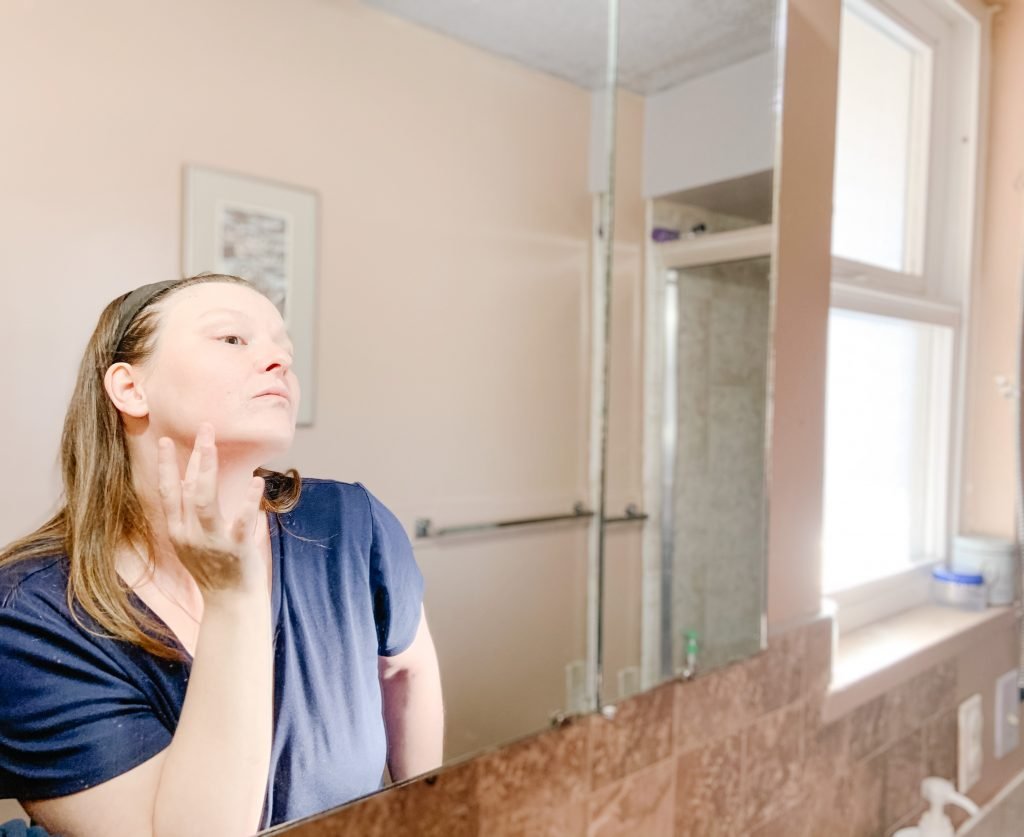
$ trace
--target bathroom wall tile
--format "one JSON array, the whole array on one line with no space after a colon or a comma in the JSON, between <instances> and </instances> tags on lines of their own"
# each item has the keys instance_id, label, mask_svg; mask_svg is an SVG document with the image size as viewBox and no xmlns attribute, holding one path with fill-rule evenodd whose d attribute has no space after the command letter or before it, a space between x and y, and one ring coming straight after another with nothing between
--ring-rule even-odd
<instances>
[{"instance_id":1,"label":"bathroom wall tile","mask_svg":"<svg viewBox=\"0 0 1024 837\"><path fill-rule=\"evenodd\" d=\"M850 760L858 761L884 748L890 741L890 725L885 696L885 694L856 708L849 716L850 736Z\"/></svg>"},{"instance_id":2,"label":"bathroom wall tile","mask_svg":"<svg viewBox=\"0 0 1024 837\"><path fill-rule=\"evenodd\" d=\"M917 675L885 695L891 725L890 729L891 741L901 739L943 711L953 708L956 703L956 662L951 660L942 663Z\"/></svg>"},{"instance_id":3,"label":"bathroom wall tile","mask_svg":"<svg viewBox=\"0 0 1024 837\"><path fill-rule=\"evenodd\" d=\"M476 790L476 762L469 762L446 768L437 774L361 800L292 828L287 833L305 837L389 837L397 833L413 833L420 837L473 837L479 830Z\"/></svg>"},{"instance_id":4,"label":"bathroom wall tile","mask_svg":"<svg viewBox=\"0 0 1024 837\"><path fill-rule=\"evenodd\" d=\"M573 720L564 726L516 743L480 757L477 762L477 796L482 824L510 817L518 811L533 813L558 809L584 799L588 791L588 738L594 715Z\"/></svg>"},{"instance_id":5,"label":"bathroom wall tile","mask_svg":"<svg viewBox=\"0 0 1024 837\"><path fill-rule=\"evenodd\" d=\"M823 700L831 679L833 624L831 617L823 617L815 620L802 628L804 645L801 691L804 695Z\"/></svg>"},{"instance_id":6,"label":"bathroom wall tile","mask_svg":"<svg viewBox=\"0 0 1024 837\"><path fill-rule=\"evenodd\" d=\"M774 711L800 699L802 695L803 674L806 645L806 635L803 629L795 629L782 634L769 637L767 650L750 661L751 676L763 685L758 706L758 713L763 714Z\"/></svg>"},{"instance_id":7,"label":"bathroom wall tile","mask_svg":"<svg viewBox=\"0 0 1024 837\"><path fill-rule=\"evenodd\" d=\"M890 837L901 829L908 827L916 826L927 807L924 803L920 803L915 809L899 820L886 826L883 833L886 837Z\"/></svg>"},{"instance_id":8,"label":"bathroom wall tile","mask_svg":"<svg viewBox=\"0 0 1024 837\"><path fill-rule=\"evenodd\" d=\"M693 681L676 683L674 734L676 751L685 751L739 731L761 716L798 700L801 696L805 647L804 631L798 629L771 637L767 650L741 662L714 671Z\"/></svg>"},{"instance_id":9,"label":"bathroom wall tile","mask_svg":"<svg viewBox=\"0 0 1024 837\"><path fill-rule=\"evenodd\" d=\"M674 833L675 761L671 758L630 774L626 778L605 786L590 795L588 807L588 837L631 837L638 834L647 837L669 837Z\"/></svg>"},{"instance_id":10,"label":"bathroom wall tile","mask_svg":"<svg viewBox=\"0 0 1024 837\"><path fill-rule=\"evenodd\" d=\"M743 807L744 792L743 767L743 735L738 734L678 756L676 765L675 808L675 834L687 837L732 837L746 832Z\"/></svg>"},{"instance_id":11,"label":"bathroom wall tile","mask_svg":"<svg viewBox=\"0 0 1024 837\"><path fill-rule=\"evenodd\" d=\"M806 706L802 703L798 703L762 717L745 732L745 768L744 801L746 819L754 828L769 821L783 811L793 806L801 797L804 791L804 748L803 743L806 719Z\"/></svg>"},{"instance_id":12,"label":"bathroom wall tile","mask_svg":"<svg viewBox=\"0 0 1024 837\"><path fill-rule=\"evenodd\" d=\"M822 837L814 832L814 798L806 794L794 807L785 811L774 819L758 827L750 832L750 837Z\"/></svg>"},{"instance_id":13,"label":"bathroom wall tile","mask_svg":"<svg viewBox=\"0 0 1024 837\"><path fill-rule=\"evenodd\" d=\"M876 837L882 833L882 806L884 765L881 755L852 766L849 773L835 778L823 792L813 796L813 822L811 833L815 837Z\"/></svg>"},{"instance_id":14,"label":"bathroom wall tile","mask_svg":"<svg viewBox=\"0 0 1024 837\"><path fill-rule=\"evenodd\" d=\"M763 382L767 363L769 307L767 271L768 267L766 263L760 267L762 275L758 277L744 277L738 281L718 281L713 292L710 324L711 338L711 375L716 382L732 383Z\"/></svg>"},{"instance_id":15,"label":"bathroom wall tile","mask_svg":"<svg viewBox=\"0 0 1024 837\"><path fill-rule=\"evenodd\" d=\"M919 808L921 796L920 791L921 781L924 777L924 733L920 730L903 738L889 748L883 755L885 772L884 776L883 823L887 826L898 823Z\"/></svg>"},{"instance_id":16,"label":"bathroom wall tile","mask_svg":"<svg viewBox=\"0 0 1024 837\"><path fill-rule=\"evenodd\" d=\"M829 782L835 777L848 771L850 764L850 727L848 715L826 725L820 724L820 709L817 702L812 698L808 698L805 710L805 787L813 791L816 786Z\"/></svg>"},{"instance_id":17,"label":"bathroom wall tile","mask_svg":"<svg viewBox=\"0 0 1024 837\"><path fill-rule=\"evenodd\" d=\"M669 683L620 703L612 720L599 715L594 716L591 725L591 789L597 789L634 771L664 759L672 753L672 735L673 707L675 692L674 684Z\"/></svg>"},{"instance_id":18,"label":"bathroom wall tile","mask_svg":"<svg viewBox=\"0 0 1024 837\"><path fill-rule=\"evenodd\" d=\"M728 666L686 682L677 681L674 685L675 689L673 726L676 752L683 752L697 748L740 731L758 716L764 684L749 675L749 661Z\"/></svg>"},{"instance_id":19,"label":"bathroom wall tile","mask_svg":"<svg viewBox=\"0 0 1024 837\"><path fill-rule=\"evenodd\" d=\"M481 819L478 835L489 837L585 837L587 832L587 811L586 800L582 799L560 805L535 809L519 809L500 816L489 816ZM408 832L390 832L391 837L400 834L419 835L416 830Z\"/></svg>"},{"instance_id":20,"label":"bathroom wall tile","mask_svg":"<svg viewBox=\"0 0 1024 837\"><path fill-rule=\"evenodd\" d=\"M680 462L705 474L708 460L708 393L710 300L702 295L703 289L685 282L680 285L679 328L679 340L677 348L678 388L677 414L678 418L678 449Z\"/></svg>"},{"instance_id":21,"label":"bathroom wall tile","mask_svg":"<svg viewBox=\"0 0 1024 837\"><path fill-rule=\"evenodd\" d=\"M477 762L471 761L442 771L438 775L403 786L398 792L402 803L402 815L405 827L420 837L469 837L478 833L479 809L477 798Z\"/></svg>"},{"instance_id":22,"label":"bathroom wall tile","mask_svg":"<svg viewBox=\"0 0 1024 837\"><path fill-rule=\"evenodd\" d=\"M958 765L957 743L958 727L957 712L954 708L927 722L924 728L925 742L925 774L929 776L938 776L956 782Z\"/></svg>"},{"instance_id":23,"label":"bathroom wall tile","mask_svg":"<svg viewBox=\"0 0 1024 837\"><path fill-rule=\"evenodd\" d=\"M764 409L765 398L763 392L752 392L746 387L716 385L710 390L708 403L709 427L709 466L713 471L711 489L731 490L741 497L760 496L764 490L760 481L750 485L742 480L762 473L764 456ZM725 496L720 493L718 498L725 500Z\"/></svg>"}]
</instances>

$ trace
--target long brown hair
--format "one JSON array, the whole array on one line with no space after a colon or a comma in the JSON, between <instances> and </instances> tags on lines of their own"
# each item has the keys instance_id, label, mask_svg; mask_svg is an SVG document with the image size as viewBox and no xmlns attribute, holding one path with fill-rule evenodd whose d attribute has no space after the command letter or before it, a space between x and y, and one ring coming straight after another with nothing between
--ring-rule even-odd
<instances>
[{"instance_id":1,"label":"long brown hair","mask_svg":"<svg viewBox=\"0 0 1024 837\"><path fill-rule=\"evenodd\" d=\"M194 284L221 282L241 284L258 291L254 285L237 276L206 273L177 281L158 291L136 315L118 345L114 345L121 319L121 305L129 294L117 297L105 307L85 351L64 422L60 454L64 501L58 512L35 531L11 543L0 552L0 566L35 557L66 555L69 564L68 603L72 615L87 631L77 608L82 608L109 637L131 643L159 657L180 660L182 653L171 645L168 630L132 602L128 589L115 570L115 550L123 542L144 544L150 557L154 552L154 534L133 487L131 465L121 415L107 395L104 385L105 372L115 361L139 365L152 355L160 312L152 306L173 293ZM302 484L295 469L283 473L261 468L254 472L266 480L262 510L283 513L296 507Z\"/></svg>"}]
</instances>

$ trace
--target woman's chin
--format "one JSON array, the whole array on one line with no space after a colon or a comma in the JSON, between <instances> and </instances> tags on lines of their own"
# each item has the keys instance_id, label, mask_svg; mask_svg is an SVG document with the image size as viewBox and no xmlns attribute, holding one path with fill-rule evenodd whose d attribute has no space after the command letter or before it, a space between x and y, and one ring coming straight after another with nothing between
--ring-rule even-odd
<instances>
[{"instance_id":1,"label":"woman's chin","mask_svg":"<svg viewBox=\"0 0 1024 837\"><path fill-rule=\"evenodd\" d=\"M236 432L224 431L223 435L218 435L216 441L218 449L235 456L245 456L261 461L287 453L291 448L294 438L294 425L282 423L280 427L270 427L269 422L267 427L241 429Z\"/></svg>"}]
</instances>

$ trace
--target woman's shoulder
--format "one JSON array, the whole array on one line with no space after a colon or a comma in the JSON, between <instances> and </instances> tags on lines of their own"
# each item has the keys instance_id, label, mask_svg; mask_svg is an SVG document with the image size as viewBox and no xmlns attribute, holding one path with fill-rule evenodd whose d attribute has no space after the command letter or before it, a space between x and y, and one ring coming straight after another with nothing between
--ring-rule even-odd
<instances>
[{"instance_id":1,"label":"woman's shoulder","mask_svg":"<svg viewBox=\"0 0 1024 837\"><path fill-rule=\"evenodd\" d=\"M348 482L332 479L302 476L301 481L301 490L298 502L293 509L280 515L284 527L309 537L333 536L338 532L344 532L363 540L372 538L374 530L382 521L389 522L393 516L391 510L360 481Z\"/></svg>"},{"instance_id":2,"label":"woman's shoulder","mask_svg":"<svg viewBox=\"0 0 1024 837\"><path fill-rule=\"evenodd\" d=\"M301 507L303 499L325 503L340 501L345 506L354 506L348 511L354 511L361 507L366 510L374 498L360 481L348 482L334 479L302 476L301 481L301 491L299 504Z\"/></svg>"},{"instance_id":3,"label":"woman's shoulder","mask_svg":"<svg viewBox=\"0 0 1024 837\"><path fill-rule=\"evenodd\" d=\"M361 483L355 482L347 482L339 480L327 478L303 476L301 478L301 483L303 491L310 489L343 492L361 489Z\"/></svg>"},{"instance_id":4,"label":"woman's shoulder","mask_svg":"<svg viewBox=\"0 0 1024 837\"><path fill-rule=\"evenodd\" d=\"M24 599L37 600L43 598L55 604L65 600L67 587L67 558L63 555L47 555L9 560L0 566L0 609L11 608Z\"/></svg>"}]
</instances>

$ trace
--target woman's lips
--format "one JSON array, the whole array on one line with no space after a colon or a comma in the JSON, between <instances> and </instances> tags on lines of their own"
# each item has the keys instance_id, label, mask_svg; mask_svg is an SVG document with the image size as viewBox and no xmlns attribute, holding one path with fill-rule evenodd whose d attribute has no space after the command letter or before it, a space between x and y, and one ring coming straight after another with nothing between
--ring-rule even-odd
<instances>
[{"instance_id":1,"label":"woman's lips","mask_svg":"<svg viewBox=\"0 0 1024 837\"><path fill-rule=\"evenodd\" d=\"M254 397L257 398L273 398L280 399L287 402L291 400L288 396L281 393L273 392L269 392L267 393L262 393Z\"/></svg>"}]
</instances>

